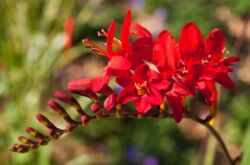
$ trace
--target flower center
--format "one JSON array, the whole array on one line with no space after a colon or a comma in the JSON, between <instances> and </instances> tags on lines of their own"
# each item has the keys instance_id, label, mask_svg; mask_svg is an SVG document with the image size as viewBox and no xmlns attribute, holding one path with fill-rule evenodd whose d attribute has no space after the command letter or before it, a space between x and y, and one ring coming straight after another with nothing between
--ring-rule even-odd
<instances>
[{"instance_id":1,"label":"flower center","mask_svg":"<svg viewBox=\"0 0 250 165\"><path fill-rule=\"evenodd\" d=\"M146 91L147 82L145 81L141 82L138 82L134 83L135 86L137 90L137 94L140 96L144 94Z\"/></svg>"}]
</instances>

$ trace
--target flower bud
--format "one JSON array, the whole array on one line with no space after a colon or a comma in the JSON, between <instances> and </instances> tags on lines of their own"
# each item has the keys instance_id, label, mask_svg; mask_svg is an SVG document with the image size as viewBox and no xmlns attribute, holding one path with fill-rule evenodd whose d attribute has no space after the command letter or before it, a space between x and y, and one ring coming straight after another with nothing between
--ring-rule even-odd
<instances>
[{"instance_id":1,"label":"flower bud","mask_svg":"<svg viewBox=\"0 0 250 165\"><path fill-rule=\"evenodd\" d=\"M108 112L110 110L115 106L116 102L116 95L114 94L109 95L105 100L104 103L104 107Z\"/></svg>"},{"instance_id":2,"label":"flower bud","mask_svg":"<svg viewBox=\"0 0 250 165\"><path fill-rule=\"evenodd\" d=\"M38 143L37 142L27 138L28 137L20 136L19 135L18 139L21 143L25 144L32 148L37 148L38 147Z\"/></svg>"},{"instance_id":3,"label":"flower bud","mask_svg":"<svg viewBox=\"0 0 250 165\"><path fill-rule=\"evenodd\" d=\"M96 100L98 99L98 97L88 85L85 85L85 86L81 84L81 82L83 80L75 80L70 82L69 81L67 88L69 91L80 95L85 96L91 99ZM79 82L77 81L81 81Z\"/></svg>"},{"instance_id":4,"label":"flower bud","mask_svg":"<svg viewBox=\"0 0 250 165\"><path fill-rule=\"evenodd\" d=\"M60 106L57 102L53 100L49 100L48 103L48 104L53 110L57 112L63 117L65 121L73 126L73 125L76 126L78 125L78 122L74 121L65 110L62 106Z\"/></svg>"},{"instance_id":5,"label":"flower bud","mask_svg":"<svg viewBox=\"0 0 250 165\"><path fill-rule=\"evenodd\" d=\"M85 116L81 116L81 118L82 126L88 125L87 124L91 119L92 121L92 117L91 117L84 115Z\"/></svg>"},{"instance_id":6,"label":"flower bud","mask_svg":"<svg viewBox=\"0 0 250 165\"><path fill-rule=\"evenodd\" d=\"M9 150L12 151L22 153L28 152L30 149L30 147L25 145L19 144L13 144L10 148Z\"/></svg>"},{"instance_id":7,"label":"flower bud","mask_svg":"<svg viewBox=\"0 0 250 165\"><path fill-rule=\"evenodd\" d=\"M99 111L101 107L100 103L99 103L93 102L95 103L92 103L90 107L93 113L94 112L95 113Z\"/></svg>"},{"instance_id":8,"label":"flower bud","mask_svg":"<svg viewBox=\"0 0 250 165\"><path fill-rule=\"evenodd\" d=\"M69 104L76 109L77 113L82 116L83 115L85 115L85 113L82 109L80 105L74 97L68 95L63 92L59 91L58 91L56 92L55 93L55 97L61 101L65 102L65 103Z\"/></svg>"},{"instance_id":9,"label":"flower bud","mask_svg":"<svg viewBox=\"0 0 250 165\"><path fill-rule=\"evenodd\" d=\"M57 138L63 134L65 130L63 130L58 128L44 116L41 114L37 114L36 117L39 122L43 125L49 129L48 132L50 137L52 137L54 139L59 139Z\"/></svg>"},{"instance_id":10,"label":"flower bud","mask_svg":"<svg viewBox=\"0 0 250 165\"><path fill-rule=\"evenodd\" d=\"M24 130L32 137L34 137L40 140L41 141L48 141L49 137L50 136L47 136L41 133L30 127L28 127Z\"/></svg>"}]
</instances>

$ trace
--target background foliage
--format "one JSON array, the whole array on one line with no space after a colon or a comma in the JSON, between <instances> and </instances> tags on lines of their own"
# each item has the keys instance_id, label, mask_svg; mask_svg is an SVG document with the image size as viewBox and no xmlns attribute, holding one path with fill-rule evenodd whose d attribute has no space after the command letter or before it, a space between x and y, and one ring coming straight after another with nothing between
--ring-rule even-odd
<instances>
[{"instance_id":1,"label":"background foliage","mask_svg":"<svg viewBox=\"0 0 250 165\"><path fill-rule=\"evenodd\" d=\"M121 1L117 0L74 0L70 1L62 0L41 0L37 1L31 0L0 0L0 6L0 151L0 162L4 165L24 165L35 164L39 165L54 164L78 165L107 164L143 164L147 165L168 164L227 164L223 154L214 140L209 134L206 129L195 123L185 120L178 125L168 120L152 120L148 119L138 120L127 119L119 120L105 120L95 121L84 128L78 128L76 132L35 151L24 154L9 153L8 146L12 143L17 141L17 136L24 132L24 127L31 124L36 125L34 115L38 112L46 113L60 126L61 122L56 115L48 110L46 102L51 97L56 89L64 89L68 80L81 77L92 77L100 74L100 67L106 62L100 57L90 55L88 50L82 45L81 40L86 37L92 40L98 40L96 33L102 28L107 28L112 19L120 24L127 9L131 8L133 12L133 19L147 27L155 35L162 29L167 28L177 39L181 28L185 22L192 21L196 23L205 36L214 28L218 27L222 29L227 38L227 50L233 55L238 55L241 59L232 75L236 83L236 89L232 91L221 90L220 95L219 107L220 111L216 126L225 140L232 156L238 155L242 150L244 154L242 165L250 165L250 115L249 111L250 103L250 72L250 4L249 0L140 0ZM68 16L74 16L75 24L72 49L64 50L64 24ZM201 97L198 101L191 101L191 108L201 115L206 107ZM87 100L81 100L83 106L87 106Z\"/></svg>"}]
</instances>

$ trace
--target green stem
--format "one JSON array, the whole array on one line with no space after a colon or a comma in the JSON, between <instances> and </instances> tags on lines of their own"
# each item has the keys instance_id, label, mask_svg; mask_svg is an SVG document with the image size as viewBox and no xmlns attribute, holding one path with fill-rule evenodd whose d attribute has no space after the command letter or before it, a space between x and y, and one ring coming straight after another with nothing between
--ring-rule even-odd
<instances>
[{"instance_id":1,"label":"green stem","mask_svg":"<svg viewBox=\"0 0 250 165\"><path fill-rule=\"evenodd\" d=\"M220 145L226 156L228 161L229 161L230 165L234 165L241 159L241 155L240 155L234 159L231 157L225 143L220 135L216 130L215 128L211 126L207 120L203 120L197 117L193 116L189 114L186 114L185 117L195 121L200 124L206 127L213 135L217 141Z\"/></svg>"}]
</instances>

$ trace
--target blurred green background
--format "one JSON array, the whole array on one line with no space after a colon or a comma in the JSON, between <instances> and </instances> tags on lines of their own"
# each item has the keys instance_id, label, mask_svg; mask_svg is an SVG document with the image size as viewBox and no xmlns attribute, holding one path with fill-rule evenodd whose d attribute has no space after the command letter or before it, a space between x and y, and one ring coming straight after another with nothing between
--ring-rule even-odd
<instances>
[{"instance_id":1,"label":"blurred green background","mask_svg":"<svg viewBox=\"0 0 250 165\"><path fill-rule=\"evenodd\" d=\"M227 49L231 55L239 56L242 60L235 66L235 70L232 75L237 87L233 91L220 90L219 106L220 110L216 126L227 145L232 156L236 156L243 150L244 156L241 164L246 165L250 164L250 71L250 0L244 0L122 0L36 0L0 0L0 159L1 165L97 165L120 165L124 164L135 165L181 165L186 164L213 165L227 165L224 155L213 138L205 128L194 122L184 120L178 125L169 120L156 120L144 119L140 120L120 119L94 121L84 128L78 128L75 132L36 150L25 154L10 153L7 147L12 143L17 142L17 136L24 133L24 128L29 125L43 128L35 122L34 115L39 112L45 113L51 119L60 126L63 123L55 113L48 109L47 100L53 96L53 92L58 89L65 90L67 81L81 77L93 77L100 74L100 68L106 63L103 59L92 54L85 48L81 42L84 37L97 42L103 40L97 37L97 31L103 28L106 30L111 20L115 20L120 25L126 12L129 7L133 13L133 20L145 26L156 36L162 29L167 28L177 38L184 23L190 21L196 22L205 37L214 28L221 28L227 39ZM70 15L75 18L75 26L73 34L73 43L71 49L65 49L65 40L64 23ZM199 99L191 102L191 108L201 114L208 108L200 97ZM82 106L86 106L86 100L81 100Z\"/></svg>"}]
</instances>

